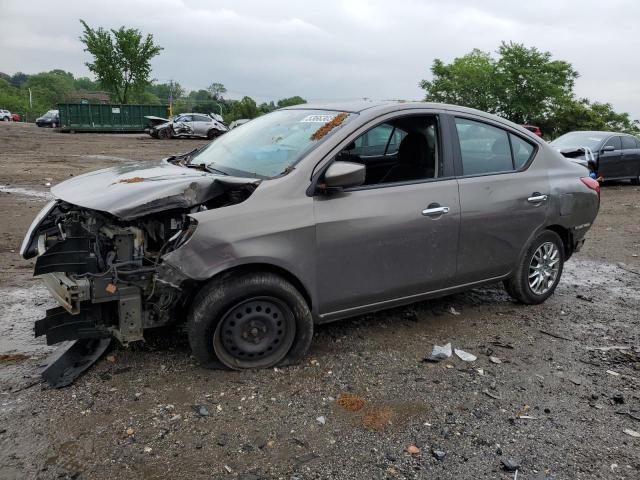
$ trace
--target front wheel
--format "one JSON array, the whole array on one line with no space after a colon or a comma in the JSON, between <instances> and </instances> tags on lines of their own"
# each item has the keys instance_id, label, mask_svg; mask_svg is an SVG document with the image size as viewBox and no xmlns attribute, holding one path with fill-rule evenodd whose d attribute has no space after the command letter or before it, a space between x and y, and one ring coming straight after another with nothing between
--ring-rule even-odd
<instances>
[{"instance_id":1,"label":"front wheel","mask_svg":"<svg viewBox=\"0 0 640 480\"><path fill-rule=\"evenodd\" d=\"M188 330L189 340L194 357L205 366L216 366L216 360L229 368L238 370L243 369L268 368L277 365L297 363L307 351L313 335L313 321L306 301L297 289L283 278L270 272L233 275L214 280L204 287L195 298L188 319Z\"/></svg>"},{"instance_id":2,"label":"front wheel","mask_svg":"<svg viewBox=\"0 0 640 480\"><path fill-rule=\"evenodd\" d=\"M543 302L553 294L558 284L563 271L564 259L564 247L561 239L555 232L547 230L542 232L532 241L511 278L505 281L505 290L515 299L525 304L538 304Z\"/></svg>"}]
</instances>

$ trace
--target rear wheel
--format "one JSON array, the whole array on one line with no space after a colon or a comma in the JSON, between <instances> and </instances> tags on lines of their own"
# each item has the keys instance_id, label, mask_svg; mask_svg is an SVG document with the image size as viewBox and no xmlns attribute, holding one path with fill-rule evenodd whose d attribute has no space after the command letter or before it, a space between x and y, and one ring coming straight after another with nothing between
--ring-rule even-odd
<instances>
[{"instance_id":1,"label":"rear wheel","mask_svg":"<svg viewBox=\"0 0 640 480\"><path fill-rule=\"evenodd\" d=\"M564 249L562 241L556 233L548 230L541 233L532 241L511 278L505 281L505 288L511 297L525 304L538 304L543 302L554 293L563 271L564 259Z\"/></svg>"},{"instance_id":2,"label":"rear wheel","mask_svg":"<svg viewBox=\"0 0 640 480\"><path fill-rule=\"evenodd\" d=\"M216 366L216 359L228 368L237 369L267 368L280 364L296 363L304 356L311 342L313 331L313 322L307 303L297 289L283 278L267 272L242 274L214 280L202 289L194 300L188 319L188 331L191 348L196 359L205 366Z\"/></svg>"},{"instance_id":3,"label":"rear wheel","mask_svg":"<svg viewBox=\"0 0 640 480\"><path fill-rule=\"evenodd\" d=\"M636 185L640 185L640 175L633 179L631 179L631 184Z\"/></svg>"}]
</instances>

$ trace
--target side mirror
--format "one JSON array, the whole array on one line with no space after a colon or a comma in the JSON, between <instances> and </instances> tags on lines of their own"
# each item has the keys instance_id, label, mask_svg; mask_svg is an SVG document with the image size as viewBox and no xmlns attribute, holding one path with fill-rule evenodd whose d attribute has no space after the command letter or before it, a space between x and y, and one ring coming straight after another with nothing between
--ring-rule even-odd
<instances>
[{"instance_id":1,"label":"side mirror","mask_svg":"<svg viewBox=\"0 0 640 480\"><path fill-rule=\"evenodd\" d=\"M362 185L365 181L366 167L362 164L344 161L334 161L325 172L324 177L324 188L348 188Z\"/></svg>"},{"instance_id":2,"label":"side mirror","mask_svg":"<svg viewBox=\"0 0 640 480\"><path fill-rule=\"evenodd\" d=\"M608 145L602 148L602 152L610 152L615 151L615 147L611 145Z\"/></svg>"}]
</instances>

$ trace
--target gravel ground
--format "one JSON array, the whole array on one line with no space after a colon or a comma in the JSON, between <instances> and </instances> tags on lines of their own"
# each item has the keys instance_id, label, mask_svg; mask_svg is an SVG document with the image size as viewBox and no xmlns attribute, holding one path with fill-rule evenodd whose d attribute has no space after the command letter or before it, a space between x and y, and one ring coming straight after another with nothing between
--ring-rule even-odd
<instances>
[{"instance_id":1,"label":"gravel ground","mask_svg":"<svg viewBox=\"0 0 640 480\"><path fill-rule=\"evenodd\" d=\"M0 478L159 479L313 479L514 478L517 465L517 479L640 478L640 420L640 188L625 184L604 185L601 211L583 250L569 261L556 294L543 305L528 307L512 303L499 285L318 327L308 358L299 366L262 371L232 372L201 369L191 357L184 333L178 329L160 333L141 347L113 350L70 387L56 391L42 387L34 370L51 348L32 338L30 328L52 302L44 289L31 276L32 262L20 260L17 253L25 229L46 200L48 185L85 171L122 162L151 160L192 149L203 141L157 141L143 135L60 134L29 125L0 124L0 209L3 240L0 253ZM449 343L478 357L467 363L454 356L437 364L422 361L434 346Z\"/></svg>"}]
</instances>

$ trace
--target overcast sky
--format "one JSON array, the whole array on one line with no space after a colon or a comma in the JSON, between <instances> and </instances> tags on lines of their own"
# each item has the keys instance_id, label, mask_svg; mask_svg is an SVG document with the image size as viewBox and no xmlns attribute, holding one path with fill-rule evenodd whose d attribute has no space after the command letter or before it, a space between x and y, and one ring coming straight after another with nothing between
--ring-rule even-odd
<instances>
[{"instance_id":1,"label":"overcast sky","mask_svg":"<svg viewBox=\"0 0 640 480\"><path fill-rule=\"evenodd\" d=\"M421 99L424 93L418 86L419 80L430 77L430 67L435 57L448 62L474 48L494 52L502 40L519 42L552 52L555 58L569 61L581 75L576 84L577 95L613 104L616 109L630 112L633 118L640 118L640 27L640 1L634 0L531 0L523 2L504 0L452 0L444 1L412 0L341 0L302 1L288 0L249 1L235 0L58 0L0 0L0 71L33 73L60 68L81 76L89 74L83 63L89 59L77 37L81 34L80 17L93 26L114 27L126 25L154 34L157 43L166 49L153 62L153 76L161 83L173 78L189 89L204 88L214 81L224 83L233 99L247 94L260 101L298 95L308 99L349 99L365 97L380 99Z\"/></svg>"}]
</instances>

